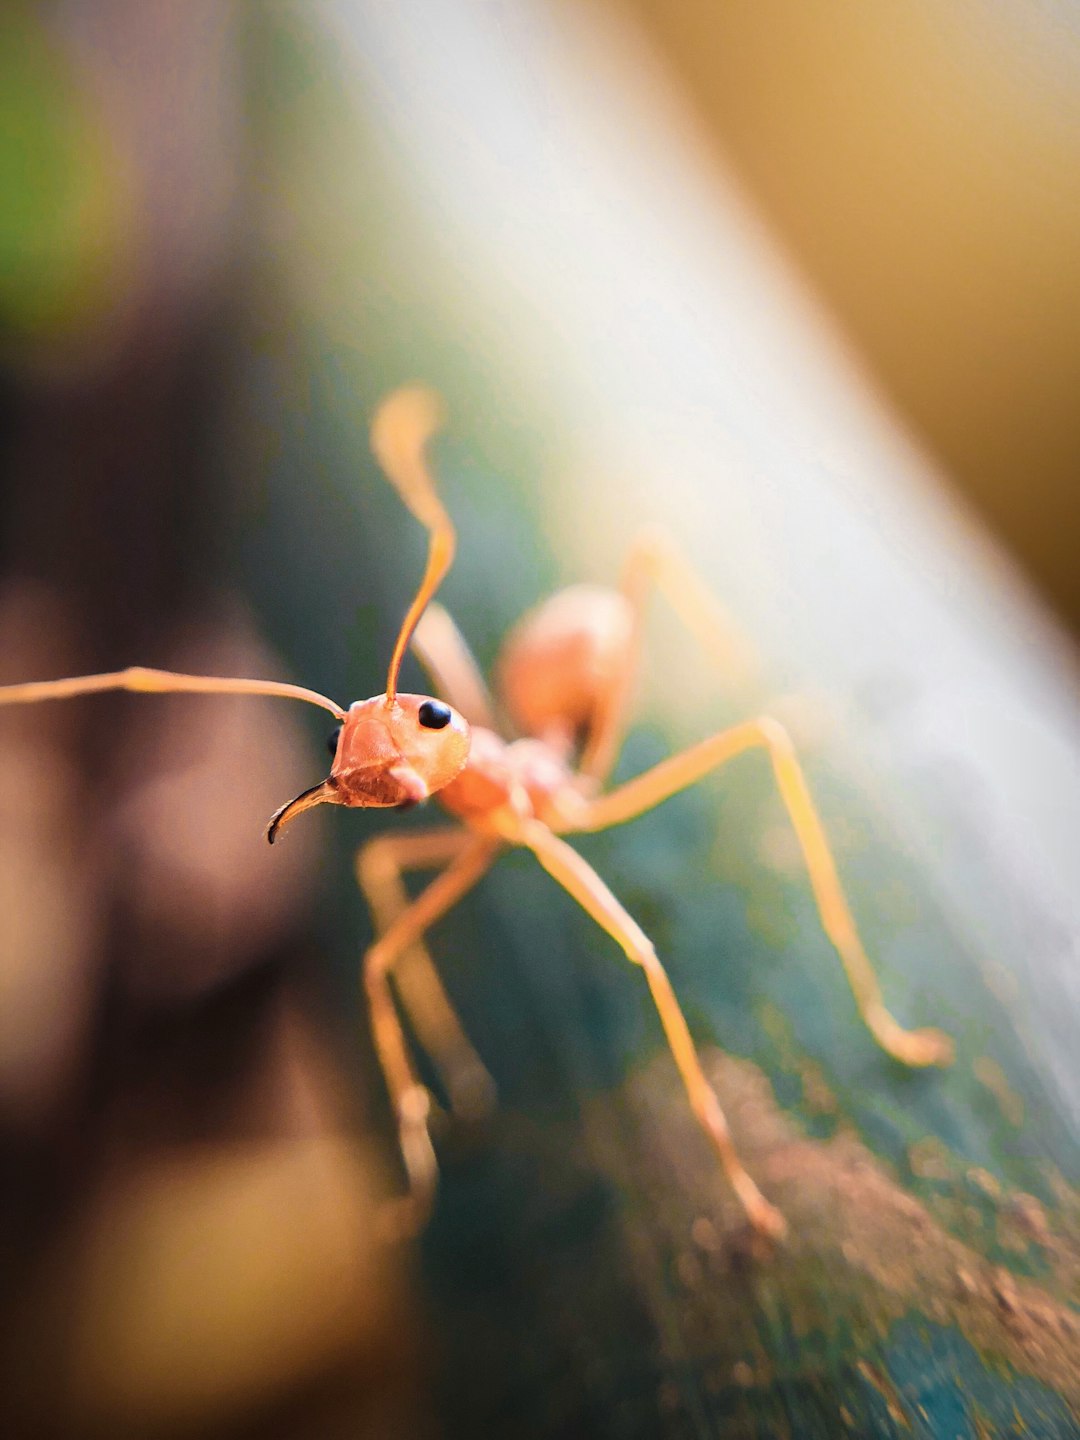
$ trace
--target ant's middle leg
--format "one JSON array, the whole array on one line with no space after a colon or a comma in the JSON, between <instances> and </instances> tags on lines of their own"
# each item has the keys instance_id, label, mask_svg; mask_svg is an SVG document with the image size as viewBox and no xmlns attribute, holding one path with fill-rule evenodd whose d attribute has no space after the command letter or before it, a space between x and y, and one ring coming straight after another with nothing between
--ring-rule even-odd
<instances>
[{"instance_id":1,"label":"ant's middle leg","mask_svg":"<svg viewBox=\"0 0 1080 1440\"><path fill-rule=\"evenodd\" d=\"M829 844L791 740L786 730L774 719L763 717L726 729L658 765L606 795L582 803L571 828L576 831L596 831L628 821L691 785L745 751L758 747L768 754L781 796L800 845L823 927L838 953L863 1020L879 1045L891 1056L911 1066L946 1065L954 1058L952 1040L936 1028L907 1030L898 1023L884 1005L880 984L865 952L839 879Z\"/></svg>"},{"instance_id":2,"label":"ant's middle leg","mask_svg":"<svg viewBox=\"0 0 1080 1440\"><path fill-rule=\"evenodd\" d=\"M718 1097L706 1078L694 1042L668 976L650 940L584 859L546 826L536 821L523 821L504 832L504 837L531 849L546 870L618 944L628 959L644 972L670 1048L696 1118L715 1149L725 1173L755 1230L775 1240L787 1232L783 1216L762 1194L739 1157Z\"/></svg>"}]
</instances>

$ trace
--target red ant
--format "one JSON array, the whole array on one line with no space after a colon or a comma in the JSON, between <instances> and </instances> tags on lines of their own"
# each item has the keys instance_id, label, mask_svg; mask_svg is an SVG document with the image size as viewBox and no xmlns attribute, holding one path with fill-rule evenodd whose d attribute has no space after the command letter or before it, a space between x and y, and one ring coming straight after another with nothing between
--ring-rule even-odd
<instances>
[{"instance_id":1,"label":"red ant","mask_svg":"<svg viewBox=\"0 0 1080 1440\"><path fill-rule=\"evenodd\" d=\"M904 1030L888 1012L845 899L826 837L788 734L774 718L760 717L721 731L605 794L601 791L618 751L650 588L661 589L700 636L715 639L721 623L708 592L677 557L653 540L632 550L619 591L581 585L558 593L526 615L507 638L496 670L503 707L523 737L507 742L496 733L491 700L467 646L445 610L430 603L455 556L455 530L436 493L425 457L428 443L442 421L441 404L429 390L406 387L384 399L371 426L373 451L401 498L430 534L426 571L396 639L384 692L343 709L317 692L282 682L185 675L136 667L124 671L0 688L0 704L31 703L107 690L244 694L293 698L321 706L342 722L331 738L333 761L329 777L279 809L268 824L270 842L303 811L324 803L361 807L408 807L434 794L464 826L373 839L359 851L356 872L380 932L362 962L374 1040L394 1108L409 1190L393 1209L392 1229L405 1234L421 1225L431 1208L438 1169L429 1131L431 1097L417 1076L388 981L394 972L401 1003L444 1078L452 1102L459 1111L483 1098L491 1082L460 1026L421 938L476 883L505 846L524 846L644 973L689 1100L754 1228L776 1238L786 1227L739 1159L668 977L650 940L563 835L601 830L631 820L751 748L766 751L805 861L822 923L840 957L861 1016L885 1052L912 1067L950 1062L952 1042L937 1029ZM411 641L445 699L398 692L399 667ZM417 899L409 901L402 879L405 871L443 868Z\"/></svg>"}]
</instances>

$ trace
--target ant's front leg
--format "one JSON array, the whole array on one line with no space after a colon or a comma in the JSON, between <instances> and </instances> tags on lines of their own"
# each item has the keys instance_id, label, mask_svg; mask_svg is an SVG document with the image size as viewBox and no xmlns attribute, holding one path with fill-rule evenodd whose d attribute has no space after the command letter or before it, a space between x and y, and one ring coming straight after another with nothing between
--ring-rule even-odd
<instances>
[{"instance_id":1,"label":"ant's front leg","mask_svg":"<svg viewBox=\"0 0 1080 1440\"><path fill-rule=\"evenodd\" d=\"M394 979L400 1003L411 1020L421 1045L429 1054L444 1083L454 1114L472 1119L489 1111L494 1097L494 1083L469 1040L443 986L431 956L422 941L417 941L400 955L394 968ZM384 935L411 904L402 878L406 871L438 868L454 860L470 844L469 832L460 828L446 828L416 833L379 835L359 849L356 859L356 878L373 913L378 933Z\"/></svg>"},{"instance_id":2,"label":"ant's front leg","mask_svg":"<svg viewBox=\"0 0 1080 1440\"><path fill-rule=\"evenodd\" d=\"M362 967L362 977L368 1001L374 1042L397 1122L400 1146L408 1180L408 1195L391 1204L385 1227L389 1238L402 1238L415 1233L427 1218L433 1202L437 1178L437 1165L428 1128L430 1095L415 1073L387 979L400 958L486 873L500 845L497 839L473 836L448 866L394 921L366 952Z\"/></svg>"}]
</instances>

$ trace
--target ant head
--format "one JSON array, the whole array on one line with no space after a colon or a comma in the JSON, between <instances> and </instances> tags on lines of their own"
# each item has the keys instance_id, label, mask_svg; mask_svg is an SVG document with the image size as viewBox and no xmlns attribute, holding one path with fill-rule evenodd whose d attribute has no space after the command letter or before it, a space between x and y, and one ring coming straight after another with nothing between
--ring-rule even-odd
<instances>
[{"instance_id":1,"label":"ant head","mask_svg":"<svg viewBox=\"0 0 1080 1440\"><path fill-rule=\"evenodd\" d=\"M329 783L337 789L341 803L352 806L381 807L416 804L449 784L462 770L469 754L470 734L466 720L446 703L426 696L398 693L390 703L383 694L352 705L340 730Z\"/></svg>"},{"instance_id":2,"label":"ant head","mask_svg":"<svg viewBox=\"0 0 1080 1440\"><path fill-rule=\"evenodd\" d=\"M272 844L281 828L302 812L324 802L362 808L410 807L447 786L464 769L470 749L470 731L466 720L448 704L428 696L398 693L391 702L384 694L354 703L330 738L334 752L330 777L280 809L269 823L268 838Z\"/></svg>"},{"instance_id":3,"label":"ant head","mask_svg":"<svg viewBox=\"0 0 1080 1440\"><path fill-rule=\"evenodd\" d=\"M426 696L397 694L397 681L402 659L420 618L452 563L456 544L454 528L439 499L425 458L427 444L442 422L442 403L434 393L415 385L392 392L381 404L372 423L372 450L404 502L429 532L428 562L416 594L403 620L390 662L385 694L352 705L334 739L334 758L330 777L281 808L272 819L267 834L272 844L280 827L305 810L323 802L366 807L389 807L415 804L447 785L464 767L469 751L469 728L463 717L442 702Z\"/></svg>"}]
</instances>

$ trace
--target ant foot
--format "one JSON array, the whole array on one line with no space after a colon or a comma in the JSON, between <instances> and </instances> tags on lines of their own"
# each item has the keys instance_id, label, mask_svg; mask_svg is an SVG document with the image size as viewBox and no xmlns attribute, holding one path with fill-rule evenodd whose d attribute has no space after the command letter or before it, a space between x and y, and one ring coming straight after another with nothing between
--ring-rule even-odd
<instances>
[{"instance_id":1,"label":"ant foot","mask_svg":"<svg viewBox=\"0 0 1080 1440\"><path fill-rule=\"evenodd\" d=\"M753 1206L747 1205L744 1199L748 1218L755 1231L764 1239L772 1243L780 1243L785 1239L788 1232L787 1222L780 1211L759 1194Z\"/></svg>"},{"instance_id":2,"label":"ant foot","mask_svg":"<svg viewBox=\"0 0 1080 1440\"><path fill-rule=\"evenodd\" d=\"M786 1238L788 1227L782 1213L766 1199L750 1176L739 1166L739 1173L730 1176L736 1192L750 1224L757 1235L770 1242L777 1243Z\"/></svg>"},{"instance_id":3,"label":"ant foot","mask_svg":"<svg viewBox=\"0 0 1080 1440\"><path fill-rule=\"evenodd\" d=\"M955 1051L952 1039L939 1029L928 1027L910 1031L903 1028L882 1006L872 1006L865 1013L865 1020L876 1040L887 1053L902 1063L915 1068L950 1065L954 1059Z\"/></svg>"},{"instance_id":4,"label":"ant foot","mask_svg":"<svg viewBox=\"0 0 1080 1440\"><path fill-rule=\"evenodd\" d=\"M889 1050L900 1060L911 1067L922 1068L933 1066L946 1067L952 1064L955 1057L955 1046L951 1038L936 1028L928 1027L909 1032L899 1032Z\"/></svg>"}]
</instances>

